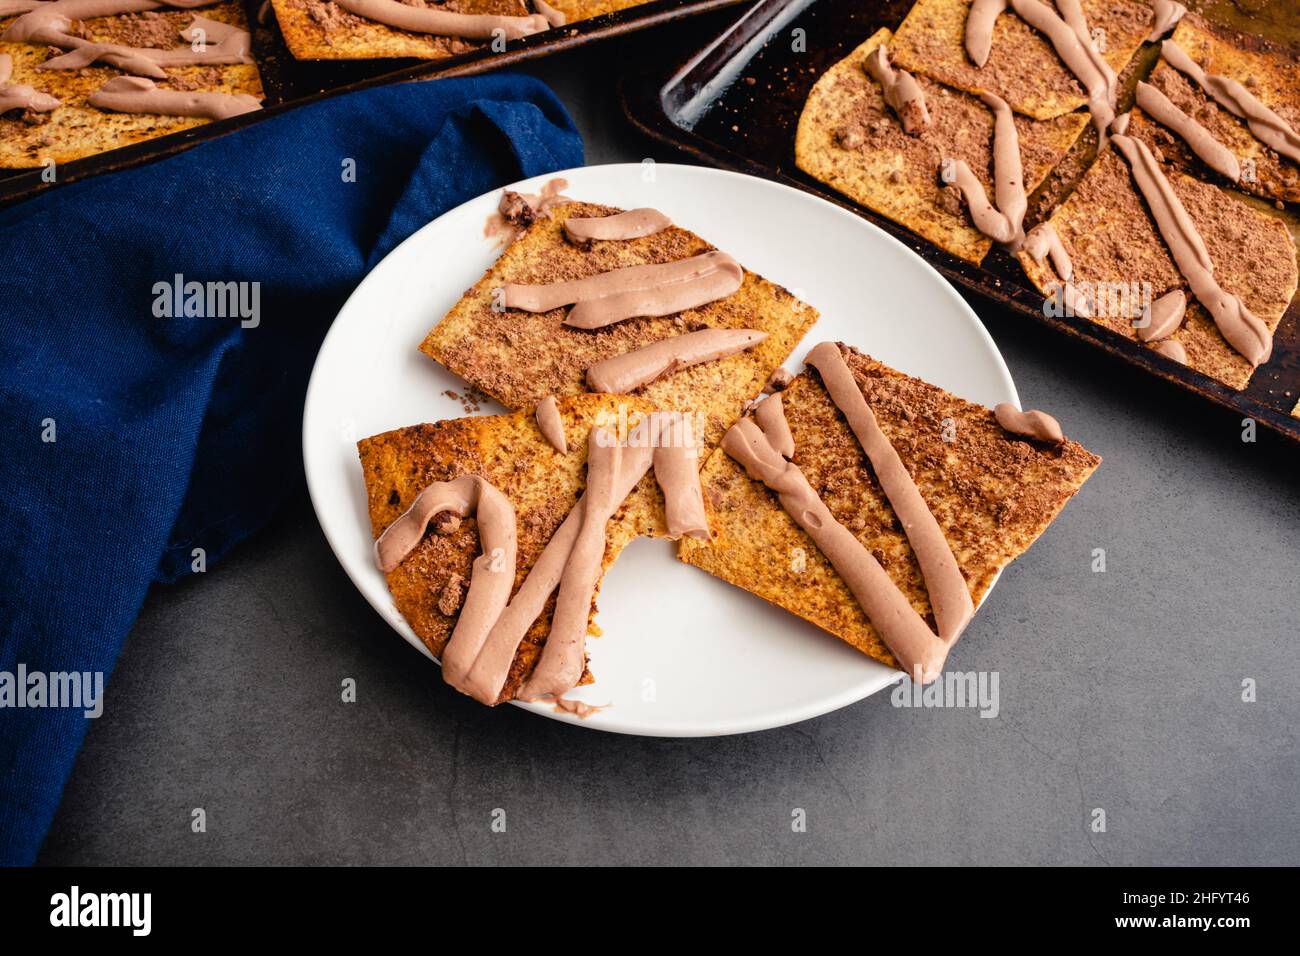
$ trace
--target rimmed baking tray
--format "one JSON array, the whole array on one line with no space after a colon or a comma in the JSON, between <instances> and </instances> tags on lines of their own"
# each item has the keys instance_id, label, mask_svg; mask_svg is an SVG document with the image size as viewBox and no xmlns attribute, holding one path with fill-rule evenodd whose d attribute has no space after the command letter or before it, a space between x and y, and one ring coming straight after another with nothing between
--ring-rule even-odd
<instances>
[{"instance_id":1,"label":"rimmed baking tray","mask_svg":"<svg viewBox=\"0 0 1300 956\"><path fill-rule=\"evenodd\" d=\"M505 50L497 54L486 48L439 60L393 59L347 61L297 61L288 50L273 15L260 25L256 16L262 0L245 0L255 56L266 96L264 110L222 121L209 123L58 166L56 183L43 182L40 170L0 170L0 205L26 198L55 186L168 156L289 109L341 93L391 83L420 79L471 75L510 66L609 37L618 36L736 4L743 0L657 0L510 42Z\"/></svg>"},{"instance_id":2,"label":"rimmed baking tray","mask_svg":"<svg viewBox=\"0 0 1300 956\"><path fill-rule=\"evenodd\" d=\"M1043 299L1011 256L995 248L981 267L965 262L809 177L794 165L794 140L799 116L811 87L822 74L880 27L898 28L913 0L761 0L723 33L686 58L668 62L662 69L636 72L623 80L622 95L625 112L641 130L705 163L774 179L818 195L865 217L906 243L950 280L1035 321L1081 339L1136 366L1300 442L1300 419L1290 414L1300 399L1300 296L1293 299L1275 333L1273 357L1256 371L1246 388L1238 392L1082 317L1044 315ZM1248 17L1228 4L1208 3L1209 17L1234 28L1294 44L1300 27L1300 2L1290 0L1270 5L1261 17ZM1294 237L1300 228L1294 207L1283 213ZM1095 153L1095 146L1084 142L1077 148Z\"/></svg>"}]
</instances>

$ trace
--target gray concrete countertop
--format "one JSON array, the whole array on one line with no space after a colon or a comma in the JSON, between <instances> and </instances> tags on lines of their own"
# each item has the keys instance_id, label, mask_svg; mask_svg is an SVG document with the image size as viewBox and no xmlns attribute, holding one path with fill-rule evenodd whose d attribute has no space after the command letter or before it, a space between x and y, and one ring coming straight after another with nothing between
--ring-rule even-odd
<instances>
[{"instance_id":1,"label":"gray concrete countertop","mask_svg":"<svg viewBox=\"0 0 1300 956\"><path fill-rule=\"evenodd\" d=\"M970 709L900 709L887 691L831 715L783 729L726 739L672 740L617 737L541 720L510 707L488 711L445 687L436 668L400 641L354 590L328 549L303 491L274 524L207 573L151 594L107 689L108 707L90 730L41 863L433 863L1300 864L1300 697L1293 686L1300 657L1300 451L1265 433L1244 444L1240 420L1077 344L974 300L1007 361L1026 405L1050 409L1074 437L1106 459L1100 470L1038 543L1006 573L949 662L957 670L998 671L1001 709L991 720ZM649 34L545 61L531 70L555 88L585 132L589 163L678 158L635 134L621 115L609 77L629 43L658 42ZM357 681L356 704L339 699L345 677ZM202 807L207 832L191 832L191 812ZM1106 572L1092 571L1095 548L1106 549ZM1248 679L1256 685L1256 701L1242 700Z\"/></svg>"}]
</instances>

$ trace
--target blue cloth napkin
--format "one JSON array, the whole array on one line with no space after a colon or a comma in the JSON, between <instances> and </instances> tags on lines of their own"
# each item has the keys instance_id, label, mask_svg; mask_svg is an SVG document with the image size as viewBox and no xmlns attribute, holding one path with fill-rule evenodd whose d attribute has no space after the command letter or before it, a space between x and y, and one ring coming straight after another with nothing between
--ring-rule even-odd
<instances>
[{"instance_id":1,"label":"blue cloth napkin","mask_svg":"<svg viewBox=\"0 0 1300 956\"><path fill-rule=\"evenodd\" d=\"M418 227L465 200L508 182L583 163L582 142L567 113L546 86L527 77L497 75L390 87L338 97L267 120L158 163L60 188L0 213L0 700L22 667L27 673L26 702L36 702L33 674L111 671L151 582L171 582L191 571L199 548L208 568L236 543L263 525L301 475L300 424L306 381L320 341L347 295L377 261ZM0 705L0 864L30 864L44 839L89 721L81 708L13 707ZM235 286L244 299L214 300L214 316L165 316L178 276L185 282L258 283L255 319L232 307L253 302L252 285Z\"/></svg>"}]
</instances>

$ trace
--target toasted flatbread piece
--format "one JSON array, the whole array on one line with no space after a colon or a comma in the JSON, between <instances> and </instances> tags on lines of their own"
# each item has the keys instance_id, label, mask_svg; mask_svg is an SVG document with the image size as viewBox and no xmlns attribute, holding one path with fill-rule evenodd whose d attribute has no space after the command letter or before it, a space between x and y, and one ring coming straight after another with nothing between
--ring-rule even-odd
<instances>
[{"instance_id":1,"label":"toasted flatbread piece","mask_svg":"<svg viewBox=\"0 0 1300 956\"><path fill-rule=\"evenodd\" d=\"M1138 340L1130 315L1123 314L1121 292L1126 289L1141 292L1147 282L1152 299L1185 285L1125 162L1112 148L1108 148L1087 172L1075 191L1050 219L1072 260L1075 285L1092 284L1107 303L1091 320L1127 337ZM1275 331L1297 287L1296 247L1284 222L1220 189L1164 166L1165 174L1206 244L1218 283L1229 293L1237 294L1258 318ZM1226 342L1206 311L1190 295L1184 325L1172 337L1185 348L1189 366L1233 388L1246 387L1254 368ZM1048 261L1040 266L1025 252L1017 254L1030 280L1048 296L1058 283Z\"/></svg>"},{"instance_id":2,"label":"toasted flatbread piece","mask_svg":"<svg viewBox=\"0 0 1300 956\"><path fill-rule=\"evenodd\" d=\"M931 118L931 126L918 136L905 133L895 113L885 105L881 88L864 70L867 55L892 34L883 28L828 71L815 84L801 114L795 144L796 164L811 176L961 258L979 264L993 243L975 228L955 186L943 186L939 174L944 159L964 159L992 196L993 114L977 98L918 76ZM1033 190L1065 155L1088 122L1085 114L1071 114L1046 121L1015 117L1027 192Z\"/></svg>"},{"instance_id":3,"label":"toasted flatbread piece","mask_svg":"<svg viewBox=\"0 0 1300 956\"><path fill-rule=\"evenodd\" d=\"M274 11L289 50L295 58L305 60L350 60L410 57L424 59L441 59L482 48L488 44L458 38L428 35L398 29L350 13L329 0L272 0ZM449 12L514 16L524 16L533 12L523 0L447 0L436 7Z\"/></svg>"},{"instance_id":4,"label":"toasted flatbread piece","mask_svg":"<svg viewBox=\"0 0 1300 956\"><path fill-rule=\"evenodd\" d=\"M429 484L468 474L480 474L504 494L515 508L518 539L516 589L585 488L587 439L592 427L616 415L621 404L632 415L649 410L645 403L619 396L583 395L558 401L570 451L562 456L543 437L531 412L466 418L408 427L373 436L358 443L373 534L376 539ZM444 614L437 605L452 575L459 575L468 588L472 563L480 548L476 522L471 516L448 535L431 528L415 551L386 577L398 610L433 654L440 655L454 627L458 613ZM665 534L662 496L651 473L633 490L609 524L604 566L607 570L624 546L637 536ZM555 595L523 640L501 698L511 699L533 667L549 630Z\"/></svg>"},{"instance_id":5,"label":"toasted flatbread piece","mask_svg":"<svg viewBox=\"0 0 1300 956\"><path fill-rule=\"evenodd\" d=\"M1052 449L1011 437L1000 428L990 410L958 398L937 387L898 372L855 350L843 349L848 364L882 428L901 457L938 522L978 604L1000 570L1030 547L1101 461L1072 440ZM720 448L707 459L702 476L713 541L682 540L679 557L818 626L889 666L898 665L842 580L809 537L783 509L774 493L750 477ZM851 429L826 392L816 371L808 368L781 395L795 443L795 461L835 516L868 548L915 607L934 627L931 605L915 556Z\"/></svg>"},{"instance_id":6,"label":"toasted flatbread piece","mask_svg":"<svg viewBox=\"0 0 1300 956\"><path fill-rule=\"evenodd\" d=\"M1293 50L1256 37L1237 33L1189 14L1176 28L1171 38L1208 72L1235 79L1294 128L1300 130L1300 59ZM1274 200L1300 203L1300 167L1258 141L1245 122L1225 110L1180 72L1160 59L1147 80L1203 126L1243 164L1243 176L1235 186L1240 190ZM1144 141L1165 159L1205 180L1220 178L1193 154L1183 141L1135 107L1128 132Z\"/></svg>"},{"instance_id":7,"label":"toasted flatbread piece","mask_svg":"<svg viewBox=\"0 0 1300 956\"><path fill-rule=\"evenodd\" d=\"M632 241L598 241L583 249L565 239L562 224L570 216L605 216L620 210L586 203L571 203L552 208L551 214L532 223L426 337L420 350L510 409L532 409L544 396L587 392L586 370L598 361L699 327L748 328L769 332L768 338L750 350L723 359L692 366L656 380L637 393L659 409L703 413L707 442L713 443L740 414L742 403L756 396L815 320L818 312L775 284L746 270L742 286L730 296L672 317L629 319L592 332L563 326L566 308L535 314L516 310L494 311L492 292L507 283L542 283L581 278L620 267L680 260L714 248L698 236L678 227Z\"/></svg>"},{"instance_id":8,"label":"toasted flatbread piece","mask_svg":"<svg viewBox=\"0 0 1300 956\"><path fill-rule=\"evenodd\" d=\"M36 68L53 55L48 46L19 43L0 43L0 52L12 55L14 66L12 82L28 84L59 99L63 105L50 112L27 117L0 117L0 168L35 168L51 162L63 163L204 124L206 119L106 112L88 105L86 99L106 82L122 73L110 67L94 66L79 70L40 70ZM153 30L160 21L168 23L173 48L184 44L178 33L187 27L196 15L248 29L242 2L230 1L198 9L156 11L148 17L125 15L85 20L85 36L94 41L141 45L157 45L139 40L139 32L146 24ZM169 82L157 81L164 88L250 94L260 99L264 95L256 65L239 64L224 66L193 66L168 69ZM0 20L1 33L16 18Z\"/></svg>"},{"instance_id":9,"label":"toasted flatbread piece","mask_svg":"<svg viewBox=\"0 0 1300 956\"><path fill-rule=\"evenodd\" d=\"M1052 119L1085 105L1086 93L1057 55L1050 41L1008 8L996 21L990 55L983 69L975 66L965 50L965 28L971 0L916 0L889 47L895 64L969 93L983 90L997 94L1014 110L1036 119ZM1082 7L1091 30L1104 30L1105 58L1119 75L1152 28L1152 7L1132 0L1082 0Z\"/></svg>"}]
</instances>

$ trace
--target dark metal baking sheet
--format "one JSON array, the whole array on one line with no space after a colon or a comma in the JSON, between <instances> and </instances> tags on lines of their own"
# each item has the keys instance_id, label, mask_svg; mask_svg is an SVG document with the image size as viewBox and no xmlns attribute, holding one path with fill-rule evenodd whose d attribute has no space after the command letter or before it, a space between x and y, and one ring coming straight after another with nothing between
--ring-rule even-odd
<instances>
[{"instance_id":1,"label":"dark metal baking sheet","mask_svg":"<svg viewBox=\"0 0 1300 956\"><path fill-rule=\"evenodd\" d=\"M1078 338L1145 370L1300 442L1300 419L1290 415L1300 397L1300 303L1294 298L1276 332L1272 359L1256 370L1245 390L1236 391L1083 318L1045 316L1042 296L1028 281L1016 260L996 247L979 267L962 261L804 174L794 164L794 136L803 104L816 79L880 27L898 28L913 0L761 0L707 45L657 71L640 71L624 79L622 94L626 113L643 131L704 163L769 178L800 188L857 213L901 240L953 282L1037 322ZM1300 2L1286 0L1249 15L1228 3L1208 3L1207 15L1234 28L1295 44L1300 30ZM1294 237L1300 230L1300 221L1291 207L1283 214ZM1082 143L1079 147L1095 153L1095 144Z\"/></svg>"},{"instance_id":2,"label":"dark metal baking sheet","mask_svg":"<svg viewBox=\"0 0 1300 956\"><path fill-rule=\"evenodd\" d=\"M346 61L298 61L289 53L273 15L265 25L256 22L261 0L245 0L255 57L266 93L265 109L228 120L211 123L57 166L55 183L44 182L40 170L0 170L0 205L24 199L44 190L91 176L140 164L172 154L292 108L345 92L402 81L470 75L507 67L604 38L618 36L736 4L743 0L657 0L513 41L499 54L486 48L441 60L393 59Z\"/></svg>"}]
</instances>

